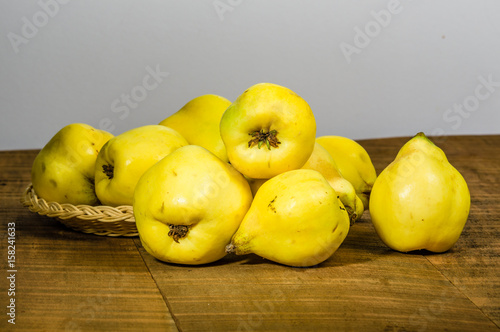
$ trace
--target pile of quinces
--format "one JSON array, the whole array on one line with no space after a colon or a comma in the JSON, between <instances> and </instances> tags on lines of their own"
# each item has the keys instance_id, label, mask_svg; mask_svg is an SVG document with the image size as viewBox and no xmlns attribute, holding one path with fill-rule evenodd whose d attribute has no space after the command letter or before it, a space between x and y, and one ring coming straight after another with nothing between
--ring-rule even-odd
<instances>
[{"instance_id":1,"label":"pile of quinces","mask_svg":"<svg viewBox=\"0 0 500 332\"><path fill-rule=\"evenodd\" d=\"M403 146L394 160L378 177L367 151L354 140L339 136L316 136L316 120L308 103L289 88L269 83L260 83L250 87L233 102L217 95L202 95L190 101L178 111L157 124L138 127L115 136L85 124L75 123L62 128L45 146L36 157L32 169L32 184L37 195L49 201L79 205L132 205L139 235L144 248L157 259L171 263L197 265L217 261L229 253L243 255L252 253L275 262L291 266L314 266L328 259L344 241L351 227L368 209L376 232L388 247L403 252L424 249L436 252L448 251L458 239L469 214L470 196L465 179L447 160L445 154L421 132Z\"/></svg>"}]
</instances>

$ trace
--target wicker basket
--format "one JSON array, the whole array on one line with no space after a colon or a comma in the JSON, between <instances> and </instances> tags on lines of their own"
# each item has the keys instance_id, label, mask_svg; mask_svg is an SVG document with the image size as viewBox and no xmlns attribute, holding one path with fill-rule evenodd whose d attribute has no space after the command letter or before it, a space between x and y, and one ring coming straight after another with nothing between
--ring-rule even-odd
<instances>
[{"instance_id":1,"label":"wicker basket","mask_svg":"<svg viewBox=\"0 0 500 332\"><path fill-rule=\"evenodd\" d=\"M69 228L85 233L90 233L103 236L110 236L114 237L121 236L131 237L138 236L138 232L136 226L132 206L120 206L116 207L104 206L75 205L69 204L60 204L56 202L46 202L43 198L38 198L31 184L25 190L21 199L24 206L28 207L30 211L49 217L55 218Z\"/></svg>"}]
</instances>

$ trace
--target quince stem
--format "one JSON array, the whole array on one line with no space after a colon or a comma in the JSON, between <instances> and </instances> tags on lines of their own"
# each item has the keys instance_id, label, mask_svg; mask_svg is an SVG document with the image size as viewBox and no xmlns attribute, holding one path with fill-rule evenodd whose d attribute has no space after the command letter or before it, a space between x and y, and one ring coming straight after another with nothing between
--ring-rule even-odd
<instances>
[{"instance_id":1,"label":"quince stem","mask_svg":"<svg viewBox=\"0 0 500 332\"><path fill-rule=\"evenodd\" d=\"M189 227L184 225L174 225L170 224L168 225L170 230L168 234L168 236L174 237L173 238L173 240L178 243L180 238L184 238L187 234L189 230Z\"/></svg>"},{"instance_id":2,"label":"quince stem","mask_svg":"<svg viewBox=\"0 0 500 332\"><path fill-rule=\"evenodd\" d=\"M225 252L229 254L230 253L234 253L236 250L236 246L235 248L234 244L231 243L229 244L225 247Z\"/></svg>"},{"instance_id":3,"label":"quince stem","mask_svg":"<svg viewBox=\"0 0 500 332\"><path fill-rule=\"evenodd\" d=\"M103 170L103 171L108 178L111 179L113 178L114 174L114 167L111 165L106 164L102 166Z\"/></svg>"},{"instance_id":4,"label":"quince stem","mask_svg":"<svg viewBox=\"0 0 500 332\"><path fill-rule=\"evenodd\" d=\"M355 222L358 216L354 211L352 208L345 207L346 212L347 211L350 221L350 226L352 226Z\"/></svg>"},{"instance_id":5,"label":"quince stem","mask_svg":"<svg viewBox=\"0 0 500 332\"><path fill-rule=\"evenodd\" d=\"M257 145L259 150L264 142L269 150L271 150L271 147L278 148L281 143L276 136L279 133L275 130L273 130L266 132L262 129L259 132L259 130L249 133L249 135L253 137L248 143L248 147L250 148L255 145Z\"/></svg>"},{"instance_id":6,"label":"quince stem","mask_svg":"<svg viewBox=\"0 0 500 332\"><path fill-rule=\"evenodd\" d=\"M416 138L420 138L424 139L428 142L434 146L435 146L434 142L425 135L424 132L420 132L418 133L413 137Z\"/></svg>"}]
</instances>

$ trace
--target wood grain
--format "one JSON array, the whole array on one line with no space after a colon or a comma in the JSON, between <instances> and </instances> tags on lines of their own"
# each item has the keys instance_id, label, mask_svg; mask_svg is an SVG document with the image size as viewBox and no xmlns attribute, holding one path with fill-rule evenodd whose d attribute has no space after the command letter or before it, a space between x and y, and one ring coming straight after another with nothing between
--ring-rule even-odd
<instances>
[{"instance_id":1,"label":"wood grain","mask_svg":"<svg viewBox=\"0 0 500 332\"><path fill-rule=\"evenodd\" d=\"M334 255L324 263L311 268L291 268L270 262L254 255L240 256L230 255L215 263L202 266L184 266L160 262L144 251L138 238L111 238L79 233L66 228L54 220L31 213L19 204L19 197L28 183L31 164L37 151L0 151L0 206L2 235L8 222L16 222L17 303L18 307L15 330L52 331L62 330L229 331L333 331L431 331L438 330L481 331L499 331L500 321L500 170L500 135L490 136L456 136L435 138L435 142L445 151L449 160L464 176L468 183L472 199L470 216L463 233L456 245L448 252L439 255L422 252L403 254L388 249L378 238L373 228L368 211L351 229L345 241ZM389 164L408 137L359 141L369 153L378 172ZM0 278L0 307L6 304L7 278ZM6 275L6 235L2 239L2 269ZM0 322L0 329L10 328L4 316Z\"/></svg>"},{"instance_id":2,"label":"wood grain","mask_svg":"<svg viewBox=\"0 0 500 332\"><path fill-rule=\"evenodd\" d=\"M459 274L465 271L476 274L478 270L488 269L492 283L469 279L470 287L465 289L447 275L444 264L439 264L436 258L441 257L452 261L461 259L468 242L463 240L454 250L441 255L417 254L402 254L389 250L377 237L370 220L369 213L365 212L362 220L354 225L342 246L328 261L314 268L300 269L281 266L256 257L227 257L218 263L199 267L185 267L158 262L142 250L143 256L172 311L175 318L185 330L325 330L428 331L449 329L470 330L496 330L494 311L498 310L500 302L496 296L487 299L492 310L473 301L467 293L488 292L495 295L498 279L498 258L493 256L487 266L469 265L451 268L451 272ZM392 161L400 148L409 138L361 141L369 152L379 172ZM455 147L454 142L472 147L485 143L487 152L491 148L488 144L500 143L464 138L451 138L443 143L448 144L450 160L455 164L461 155L467 161L468 156L463 146ZM490 206L492 213L498 217L498 207ZM460 171L467 173L466 168L459 164ZM495 182L499 183L497 167Z\"/></svg>"},{"instance_id":3,"label":"wood grain","mask_svg":"<svg viewBox=\"0 0 500 332\"><path fill-rule=\"evenodd\" d=\"M0 152L0 208L2 228L2 234L6 235L7 224L14 221L16 225L16 302L17 306L15 330L50 331L83 331L96 330L119 331L139 331L145 326L157 330L177 330L166 305L147 268L139 255L133 239L100 237L76 232L66 228L57 221L31 213L19 203L20 193L29 182L31 164L37 151ZM8 270L6 263L7 239L3 235L1 244L2 256L1 265L4 276ZM0 284L2 309L7 305L7 278L3 277ZM1 330L15 327L7 323L6 314L2 311Z\"/></svg>"},{"instance_id":4,"label":"wood grain","mask_svg":"<svg viewBox=\"0 0 500 332\"><path fill-rule=\"evenodd\" d=\"M500 136L478 136L432 137L436 144L442 148L451 164L460 171L468 184L471 195L471 209L467 223L459 241L449 252L442 254L425 256L443 275L451 283L464 295L468 298L498 326L500 326L500 193L498 189L500 182ZM405 142L403 138L364 142L364 145L369 153L379 156L378 149L383 146L393 154L392 147ZM374 162L380 170L387 162L386 157L382 163L377 158Z\"/></svg>"}]
</instances>

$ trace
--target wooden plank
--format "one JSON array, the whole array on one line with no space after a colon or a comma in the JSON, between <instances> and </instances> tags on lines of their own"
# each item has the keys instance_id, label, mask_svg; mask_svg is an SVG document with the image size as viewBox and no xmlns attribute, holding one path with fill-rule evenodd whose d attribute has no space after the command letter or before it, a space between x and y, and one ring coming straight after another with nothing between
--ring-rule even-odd
<instances>
[{"instance_id":1,"label":"wooden plank","mask_svg":"<svg viewBox=\"0 0 500 332\"><path fill-rule=\"evenodd\" d=\"M460 325L460 330L498 330L475 305L458 290L422 256L399 254L386 249L374 236L371 224L365 220L354 226L345 242L333 257L323 264L313 268L292 268L268 262L255 256L242 258L228 257L215 264L199 267L190 267L160 263L143 251L144 258L182 330L284 330L322 330L329 329L352 330L419 330L425 328L433 331Z\"/></svg>"},{"instance_id":2,"label":"wooden plank","mask_svg":"<svg viewBox=\"0 0 500 332\"><path fill-rule=\"evenodd\" d=\"M500 193L498 189L500 184L500 136L467 139L467 137L456 138L455 143L461 147L461 153L450 156L451 161L463 174L471 190L471 211L470 216L460 240L448 255L436 255L428 256L429 261L449 279L455 286L487 315L499 327L500 325ZM481 146L481 150L477 151L477 146Z\"/></svg>"},{"instance_id":3,"label":"wooden plank","mask_svg":"<svg viewBox=\"0 0 500 332\"><path fill-rule=\"evenodd\" d=\"M498 331L500 306L499 255L500 248L499 219L499 156L500 136L474 136L446 137L437 142L447 154L451 163L461 171L469 184L473 201L470 217L463 234L454 248L445 254L401 254L388 249L377 237L367 212L351 229L346 241L328 261L314 268L292 268L272 263L253 255L243 257L229 256L216 263L198 267L167 264L156 260L145 252L138 239L100 237L71 231L51 219L38 216L26 210L18 201L20 194L29 181L29 170L36 151L0 151L0 222L4 231L8 222L16 222L16 259L19 269L16 274L17 330L180 330L184 331L255 330L345 330L422 331L427 330ZM360 141L370 154L378 172L393 160L398 150L409 138L402 138ZM0 278L0 303L6 303L7 278ZM2 230L2 252L6 251L6 234ZM5 331L6 319L1 319L0 329ZM0 267L6 272L6 262L3 258Z\"/></svg>"},{"instance_id":4,"label":"wooden plank","mask_svg":"<svg viewBox=\"0 0 500 332\"><path fill-rule=\"evenodd\" d=\"M53 219L36 215L30 212L20 204L19 199L22 192L29 182L29 170L36 151L24 152L0 152L0 206L2 234L2 257L1 267L4 275L8 269L4 254L7 250L6 231L8 222L16 222L16 271L15 276L16 330L50 331L119 330L137 331L144 329L173 331L177 330L163 299L136 248L133 239L101 237L72 231ZM8 287L6 277L2 277L0 285L2 308L9 300L5 291ZM2 312L1 329L14 326L7 323L5 312Z\"/></svg>"},{"instance_id":5,"label":"wooden plank","mask_svg":"<svg viewBox=\"0 0 500 332\"><path fill-rule=\"evenodd\" d=\"M467 297L498 326L500 326L500 195L498 189L500 185L500 136L496 135L489 136L469 136L435 137L431 139L446 153L451 164L461 172L468 184L471 195L471 209L468 221L460 238L456 245L448 253L434 255L430 254L425 256L455 287ZM371 155L376 155L374 162L377 170L382 170L394 157L399 147L405 142L407 138L393 138L389 139L360 141Z\"/></svg>"},{"instance_id":6,"label":"wooden plank","mask_svg":"<svg viewBox=\"0 0 500 332\"><path fill-rule=\"evenodd\" d=\"M420 331L428 330L499 331L495 316L500 306L498 299L498 258L492 254L484 267L476 260L480 251L470 251L471 238L481 237L472 227L467 228L455 249L440 255L398 253L387 248L378 238L372 226L369 215L366 211L362 219L352 227L346 240L335 254L325 263L313 268L292 268L272 263L253 255L242 257L229 256L216 263L203 266L183 266L158 262L140 247L140 240L136 240L146 263L163 294L181 330L280 330L333 330ZM490 146L484 140L460 138L446 138L442 143L452 163L459 157L468 159L469 151L475 150L479 161L490 160ZM362 141L379 172L393 160L398 150L409 138ZM488 243L490 236L497 236L495 225L483 223L481 211L474 207L471 211L469 226L478 223L493 230L484 238L485 250L490 250ZM498 188L498 169L487 174ZM498 221L498 207L490 207L490 219ZM488 269L489 283L480 277L482 269ZM472 260L471 264L446 263L460 261L465 256ZM471 191L476 198L478 182L471 181ZM492 167L478 161L477 172L482 175L482 167ZM464 163L459 163L458 168L470 177ZM460 283L455 279L464 274L469 276Z\"/></svg>"}]
</instances>

